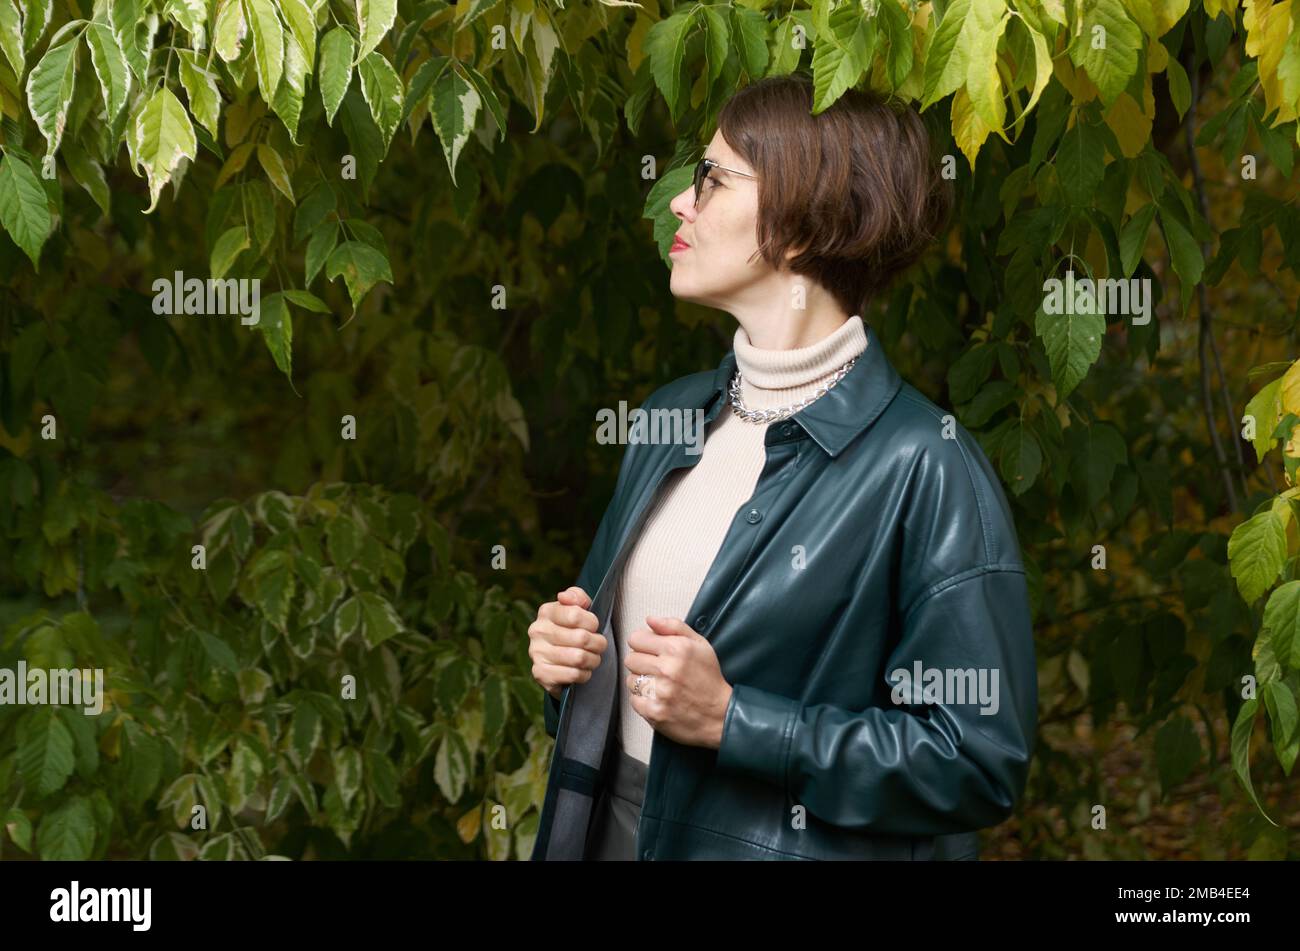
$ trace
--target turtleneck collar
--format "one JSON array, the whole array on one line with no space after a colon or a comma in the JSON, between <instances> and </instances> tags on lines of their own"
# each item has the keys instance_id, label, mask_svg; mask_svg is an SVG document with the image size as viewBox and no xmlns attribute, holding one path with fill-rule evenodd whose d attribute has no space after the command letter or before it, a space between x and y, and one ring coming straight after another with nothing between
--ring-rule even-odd
<instances>
[{"instance_id":1,"label":"turtleneck collar","mask_svg":"<svg viewBox=\"0 0 1300 951\"><path fill-rule=\"evenodd\" d=\"M738 326L733 341L736 364L742 375L742 394L747 406L754 409L775 408L796 402L810 396L850 359L862 353L866 348L868 340L860 315L853 315L835 331L810 346L794 349L762 349L754 346L744 328Z\"/></svg>"}]
</instances>

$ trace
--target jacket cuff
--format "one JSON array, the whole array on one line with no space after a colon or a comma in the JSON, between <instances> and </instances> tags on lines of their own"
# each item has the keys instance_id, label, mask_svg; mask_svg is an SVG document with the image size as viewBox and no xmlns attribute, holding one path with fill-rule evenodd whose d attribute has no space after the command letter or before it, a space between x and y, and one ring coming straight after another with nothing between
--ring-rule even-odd
<instances>
[{"instance_id":1,"label":"jacket cuff","mask_svg":"<svg viewBox=\"0 0 1300 951\"><path fill-rule=\"evenodd\" d=\"M721 768L747 774L785 787L789 751L796 721L801 708L799 701L751 686L735 684L724 719L724 729L717 757L717 765Z\"/></svg>"}]
</instances>

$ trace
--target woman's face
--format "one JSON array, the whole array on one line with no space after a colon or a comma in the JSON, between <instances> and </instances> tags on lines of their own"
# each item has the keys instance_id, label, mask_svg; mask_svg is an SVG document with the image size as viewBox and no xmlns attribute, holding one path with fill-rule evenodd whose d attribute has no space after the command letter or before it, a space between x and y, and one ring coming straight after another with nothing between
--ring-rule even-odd
<instances>
[{"instance_id":1,"label":"woman's face","mask_svg":"<svg viewBox=\"0 0 1300 951\"><path fill-rule=\"evenodd\" d=\"M672 200L669 207L681 222L670 258L672 262L670 289L677 298L732 312L761 295L759 284L773 273L771 267L756 253L757 180L714 168L702 183L698 209L695 205L693 186L689 186ZM703 156L728 167L753 175L754 169L729 147L719 131L713 137Z\"/></svg>"}]
</instances>

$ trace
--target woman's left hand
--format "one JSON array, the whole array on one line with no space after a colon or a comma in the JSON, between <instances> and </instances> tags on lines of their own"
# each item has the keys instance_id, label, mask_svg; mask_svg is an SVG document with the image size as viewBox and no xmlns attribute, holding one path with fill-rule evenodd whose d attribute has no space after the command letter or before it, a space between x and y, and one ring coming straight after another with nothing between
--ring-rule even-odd
<instances>
[{"instance_id":1,"label":"woman's left hand","mask_svg":"<svg viewBox=\"0 0 1300 951\"><path fill-rule=\"evenodd\" d=\"M648 673L654 680L645 684L641 695L631 694L631 706L657 731L682 744L717 749L721 744L725 715L733 688L722 676L718 659L710 642L680 619L646 616L650 629L632 631L627 642L630 650L623 664L629 672L627 685L630 692L637 675Z\"/></svg>"}]
</instances>

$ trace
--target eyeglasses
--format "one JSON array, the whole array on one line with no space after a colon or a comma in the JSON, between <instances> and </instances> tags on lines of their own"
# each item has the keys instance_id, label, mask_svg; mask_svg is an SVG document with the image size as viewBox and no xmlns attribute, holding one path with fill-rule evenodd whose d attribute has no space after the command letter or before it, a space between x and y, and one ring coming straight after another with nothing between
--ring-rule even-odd
<instances>
[{"instance_id":1,"label":"eyeglasses","mask_svg":"<svg viewBox=\"0 0 1300 951\"><path fill-rule=\"evenodd\" d=\"M710 170L715 168L755 180L757 176L723 166L712 160L705 158L699 161L695 167L693 185L694 183L695 207L698 208L703 182Z\"/></svg>"}]
</instances>

